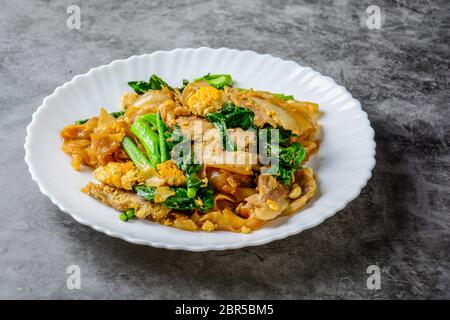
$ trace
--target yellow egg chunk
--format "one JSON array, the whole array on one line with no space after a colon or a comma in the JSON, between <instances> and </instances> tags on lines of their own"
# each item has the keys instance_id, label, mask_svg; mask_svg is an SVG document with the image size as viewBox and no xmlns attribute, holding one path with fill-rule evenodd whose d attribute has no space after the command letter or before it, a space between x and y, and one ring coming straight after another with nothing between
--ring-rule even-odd
<instances>
[{"instance_id":1,"label":"yellow egg chunk","mask_svg":"<svg viewBox=\"0 0 450 320\"><path fill-rule=\"evenodd\" d=\"M183 171L178 168L173 160L168 160L165 162L157 165L157 169L162 178L164 179L166 184L170 186L181 186L186 184L186 177Z\"/></svg>"},{"instance_id":2,"label":"yellow egg chunk","mask_svg":"<svg viewBox=\"0 0 450 320\"><path fill-rule=\"evenodd\" d=\"M126 190L132 190L132 187L138 182L142 180L142 177L140 176L138 171L132 162L121 163L115 162L110 162L104 166L100 166L94 170L93 175L96 179L105 184L118 188L122 188Z\"/></svg>"},{"instance_id":3,"label":"yellow egg chunk","mask_svg":"<svg viewBox=\"0 0 450 320\"><path fill-rule=\"evenodd\" d=\"M223 92L213 87L207 86L200 88L187 99L187 104L192 113L196 115L204 116L206 113L215 112L222 108L223 104Z\"/></svg>"}]
</instances>

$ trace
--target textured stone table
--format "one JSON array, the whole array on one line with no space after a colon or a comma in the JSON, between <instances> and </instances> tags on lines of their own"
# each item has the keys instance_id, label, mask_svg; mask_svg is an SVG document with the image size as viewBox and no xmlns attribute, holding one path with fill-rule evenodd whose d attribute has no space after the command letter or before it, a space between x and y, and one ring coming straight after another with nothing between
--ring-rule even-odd
<instances>
[{"instance_id":1,"label":"textured stone table","mask_svg":"<svg viewBox=\"0 0 450 320\"><path fill-rule=\"evenodd\" d=\"M0 22L0 138L2 149L0 156L1 210L0 237L0 298L280 298L450 298L450 183L449 123L450 5L448 1L215 1L106 1L81 2L81 30L70 30L66 27L67 7L80 1L1 1ZM262 246L222 252L193 253L158 249L130 244L97 232L76 222L69 216L61 212L41 193L31 179L23 160L25 129L41 100L75 75L116 59L163 49L201 46L249 49L297 61L335 79L361 101L376 131L377 161L372 178L359 197L335 216L317 227L290 238ZM383 23L380 30L370 30L366 25L367 7L374 2L381 8ZM79 265L82 273L82 290L68 290L66 268L73 264ZM367 267L374 264L381 266L381 290L373 291L366 288Z\"/></svg>"}]
</instances>

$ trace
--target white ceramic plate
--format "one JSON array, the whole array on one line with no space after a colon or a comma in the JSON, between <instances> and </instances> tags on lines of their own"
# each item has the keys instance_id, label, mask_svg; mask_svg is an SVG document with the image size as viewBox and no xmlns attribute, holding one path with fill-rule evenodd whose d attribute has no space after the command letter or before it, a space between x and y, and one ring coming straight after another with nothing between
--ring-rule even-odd
<instances>
[{"instance_id":1,"label":"white ceramic plate","mask_svg":"<svg viewBox=\"0 0 450 320\"><path fill-rule=\"evenodd\" d=\"M47 97L36 111L28 128L25 146L26 154L25 159L32 177L37 183L42 193L49 197L55 205L81 223L112 236L136 243L171 249L181 249L193 251L220 250L260 245L295 234L317 225L343 208L358 195L370 177L375 163L375 152L374 133L367 116L360 104L342 86L338 86L331 78L325 77L308 67L303 67L292 61L285 61L270 55L261 55L251 51L242 51L227 49L198 48L194 49L178 49L131 57L125 60L117 60L108 65L92 69L88 73L76 76L69 82L56 89L54 93ZM240 234L222 231L210 233L185 231L150 222L135 220L125 223L118 219L118 212L80 192L81 187L93 179L90 171L76 172L70 166L70 157L62 152L59 130L78 119L98 115L100 107L104 106L111 111L119 110L119 101L122 93L129 90L127 82L133 80L145 80L153 73L159 75L171 85L176 86L181 84L182 78L190 79L209 73L230 73L236 82L236 86L292 94L298 99L316 102L324 114L320 121L323 131L323 140L319 153L307 164L317 171L319 194L300 212L289 217L278 218L252 234Z\"/></svg>"}]
</instances>

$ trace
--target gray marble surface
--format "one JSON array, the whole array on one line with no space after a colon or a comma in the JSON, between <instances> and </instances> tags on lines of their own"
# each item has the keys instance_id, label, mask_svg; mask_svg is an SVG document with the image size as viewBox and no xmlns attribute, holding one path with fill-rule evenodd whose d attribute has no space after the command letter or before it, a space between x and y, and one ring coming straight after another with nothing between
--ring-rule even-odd
<instances>
[{"instance_id":1,"label":"gray marble surface","mask_svg":"<svg viewBox=\"0 0 450 320\"><path fill-rule=\"evenodd\" d=\"M0 156L1 217L0 228L0 298L55 298L59 299L114 298L160 299L179 298L369 298L445 298L450 299L450 176L449 129L450 73L450 3L446 1L224 1L24 1L0 1L0 138L2 149ZM31 179L23 160L25 129L41 100L75 75L116 59L163 49L201 46L249 49L297 61L335 79L361 101L376 131L377 161L372 178L359 197L335 216L317 227L287 239L261 246L223 252L194 253L165 250L130 244L97 232L76 222L69 216L61 212L41 193ZM383 20L381 30L369 30L366 25L366 8L374 2L381 7ZM366 267L374 264L381 266L381 289L374 291L366 288ZM73 264L79 265L82 273L82 290L68 290L66 268ZM71 3L81 6L82 29L68 30L66 9Z\"/></svg>"}]
</instances>

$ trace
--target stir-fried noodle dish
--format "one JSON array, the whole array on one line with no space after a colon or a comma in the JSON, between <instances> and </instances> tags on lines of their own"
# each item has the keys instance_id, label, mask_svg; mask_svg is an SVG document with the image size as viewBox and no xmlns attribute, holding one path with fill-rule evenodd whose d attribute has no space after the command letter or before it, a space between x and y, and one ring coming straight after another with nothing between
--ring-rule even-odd
<instances>
[{"instance_id":1,"label":"stir-fried noodle dish","mask_svg":"<svg viewBox=\"0 0 450 320\"><path fill-rule=\"evenodd\" d=\"M172 87L156 75L152 75L148 81L133 81L128 83L132 90L123 94L120 101L121 111L109 112L101 108L98 116L78 121L63 128L60 134L63 140L62 150L72 157L71 165L77 171L93 168L92 176L99 182L90 182L81 191L118 211L119 218L124 221L135 218L149 220L184 230L209 232L219 230L247 233L262 227L265 223L278 217L298 212L315 195L317 187L313 170L304 166L309 158L317 152L320 144L319 110L317 103L297 101L293 96L233 87L232 76L227 74L208 74L190 81L184 79L180 87Z\"/></svg>"}]
</instances>

